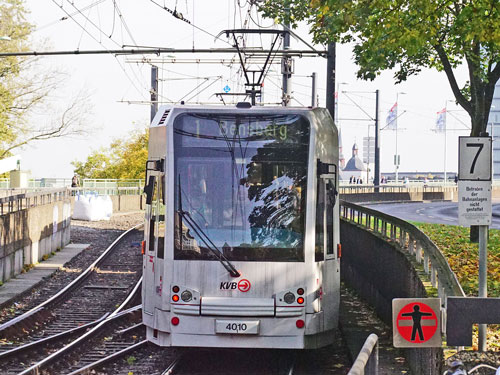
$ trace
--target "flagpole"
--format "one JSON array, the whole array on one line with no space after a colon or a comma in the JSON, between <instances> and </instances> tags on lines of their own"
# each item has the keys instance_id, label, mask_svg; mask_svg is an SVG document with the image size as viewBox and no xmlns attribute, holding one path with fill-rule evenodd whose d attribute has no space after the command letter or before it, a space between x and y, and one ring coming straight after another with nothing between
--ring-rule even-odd
<instances>
[{"instance_id":1,"label":"flagpole","mask_svg":"<svg viewBox=\"0 0 500 375\"><path fill-rule=\"evenodd\" d=\"M446 187L447 181L447 134L446 118L447 108L447 104L448 100L446 100L445 103L444 122L444 184Z\"/></svg>"}]
</instances>

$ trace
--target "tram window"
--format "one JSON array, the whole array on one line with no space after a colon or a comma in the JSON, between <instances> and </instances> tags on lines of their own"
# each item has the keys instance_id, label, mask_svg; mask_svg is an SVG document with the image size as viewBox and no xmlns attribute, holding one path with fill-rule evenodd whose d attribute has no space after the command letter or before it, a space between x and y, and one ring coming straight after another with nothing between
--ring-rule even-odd
<instances>
[{"instance_id":1,"label":"tram window","mask_svg":"<svg viewBox=\"0 0 500 375\"><path fill-rule=\"evenodd\" d=\"M164 199L165 193L164 188L165 184L165 177L161 175L160 179L160 183L158 185L158 215L157 238L158 236L157 258L164 259L164 253L165 231L165 208Z\"/></svg>"},{"instance_id":2,"label":"tram window","mask_svg":"<svg viewBox=\"0 0 500 375\"><path fill-rule=\"evenodd\" d=\"M174 122L174 167L175 179L174 206L176 210L182 208L228 259L246 261L304 261L304 244L308 153L309 147L309 122L299 115L265 115L239 116L204 114L186 114L178 116ZM176 215L174 235L174 259L215 260L200 236L187 221Z\"/></svg>"},{"instance_id":3,"label":"tram window","mask_svg":"<svg viewBox=\"0 0 500 375\"><path fill-rule=\"evenodd\" d=\"M325 204L324 183L322 179L318 178L317 186L316 219L315 249L315 260L316 262L324 260L324 218Z\"/></svg>"},{"instance_id":4,"label":"tram window","mask_svg":"<svg viewBox=\"0 0 500 375\"><path fill-rule=\"evenodd\" d=\"M158 204L157 199L158 195L157 193L158 185L156 180L156 176L150 176L149 183L152 189L150 193L151 195L151 216L149 228L149 251L154 253L155 247L155 241L156 221L156 217L158 209Z\"/></svg>"},{"instance_id":5,"label":"tram window","mask_svg":"<svg viewBox=\"0 0 500 375\"><path fill-rule=\"evenodd\" d=\"M327 255L331 255L334 254L334 245L333 247L334 239L334 232L333 217L334 199L329 195L334 193L332 192L333 188L333 183L330 181L328 181L327 186L328 195L327 204L326 215L327 237Z\"/></svg>"}]
</instances>

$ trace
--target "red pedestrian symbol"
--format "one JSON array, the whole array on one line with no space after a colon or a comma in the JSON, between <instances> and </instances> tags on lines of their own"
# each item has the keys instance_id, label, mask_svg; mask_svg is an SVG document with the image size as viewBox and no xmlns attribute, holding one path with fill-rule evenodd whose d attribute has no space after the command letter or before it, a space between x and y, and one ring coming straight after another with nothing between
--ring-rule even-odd
<instances>
[{"instance_id":1,"label":"red pedestrian symbol","mask_svg":"<svg viewBox=\"0 0 500 375\"><path fill-rule=\"evenodd\" d=\"M402 338L411 343L423 343L431 339L436 332L438 324L438 320L436 315L432 308L425 304L418 302L414 302L406 305L400 310L396 320L397 329Z\"/></svg>"}]
</instances>

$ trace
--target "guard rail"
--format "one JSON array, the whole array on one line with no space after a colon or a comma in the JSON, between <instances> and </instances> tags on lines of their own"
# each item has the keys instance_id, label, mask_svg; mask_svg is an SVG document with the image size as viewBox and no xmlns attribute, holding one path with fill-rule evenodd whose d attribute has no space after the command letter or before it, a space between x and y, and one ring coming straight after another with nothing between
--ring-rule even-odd
<instances>
[{"instance_id":1,"label":"guard rail","mask_svg":"<svg viewBox=\"0 0 500 375\"><path fill-rule=\"evenodd\" d=\"M441 298L443 310L446 308L446 296L466 296L456 277L445 258L438 248L425 234L412 224L390 215L365 207L341 200L340 203L340 214L342 219L348 222L354 223L373 233L398 244L405 251L412 255L418 264L422 264L426 274L430 275L430 280L433 287L437 289L439 298Z\"/></svg>"},{"instance_id":2,"label":"guard rail","mask_svg":"<svg viewBox=\"0 0 500 375\"><path fill-rule=\"evenodd\" d=\"M355 361L353 365L347 375L378 375L378 336L373 333L368 336L365 342Z\"/></svg>"},{"instance_id":3,"label":"guard rail","mask_svg":"<svg viewBox=\"0 0 500 375\"><path fill-rule=\"evenodd\" d=\"M20 193L0 198L0 215L2 215L18 211L28 208L52 203L53 202L64 200L70 197L71 193L67 188L61 188L59 189L53 189L41 191Z\"/></svg>"}]
</instances>

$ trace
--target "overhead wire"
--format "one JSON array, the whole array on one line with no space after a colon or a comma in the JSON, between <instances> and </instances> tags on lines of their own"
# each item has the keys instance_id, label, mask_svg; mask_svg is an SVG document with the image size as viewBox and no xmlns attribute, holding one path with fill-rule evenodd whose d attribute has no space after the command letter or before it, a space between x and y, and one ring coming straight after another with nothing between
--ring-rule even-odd
<instances>
[{"instance_id":1,"label":"overhead wire","mask_svg":"<svg viewBox=\"0 0 500 375\"><path fill-rule=\"evenodd\" d=\"M109 51L109 49L83 26L71 15L65 10L63 6L58 4L56 0L52 0L53 3L59 8L69 17L86 33L95 41L99 44L105 49L103 50ZM113 55L115 59L124 73L127 78L132 84L139 94L144 97L144 92L137 87L135 83L130 77L118 59L115 55ZM82 14L81 13L80 10L78 13ZM73 7L74 5L70 3Z\"/></svg>"},{"instance_id":2,"label":"overhead wire","mask_svg":"<svg viewBox=\"0 0 500 375\"><path fill-rule=\"evenodd\" d=\"M169 13L174 17L190 25L194 28L211 36L215 39L217 39L225 43L230 45L230 43L226 41L204 29L195 25L194 23L184 18L183 17L181 13L175 12L167 7L157 3L155 0L148 0L151 2L162 9Z\"/></svg>"}]
</instances>

